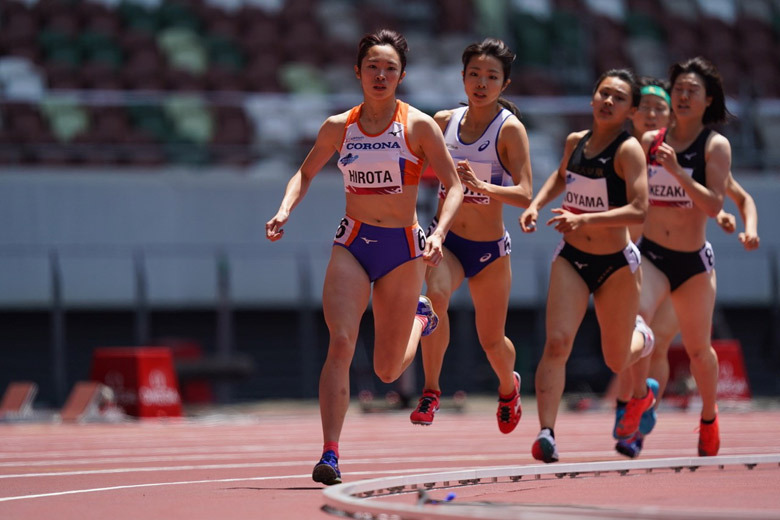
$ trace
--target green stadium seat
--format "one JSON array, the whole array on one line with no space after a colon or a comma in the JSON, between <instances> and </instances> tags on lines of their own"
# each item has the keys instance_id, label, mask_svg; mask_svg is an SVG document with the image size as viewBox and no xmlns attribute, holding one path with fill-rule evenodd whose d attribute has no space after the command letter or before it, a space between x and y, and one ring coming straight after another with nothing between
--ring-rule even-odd
<instances>
[{"instance_id":1,"label":"green stadium seat","mask_svg":"<svg viewBox=\"0 0 780 520\"><path fill-rule=\"evenodd\" d=\"M551 63L551 52L550 31L546 21L532 15L523 13L519 13L513 17L513 22L511 26L516 28L515 35L515 39L517 43L517 55L519 63L526 66L549 66Z\"/></svg>"},{"instance_id":2,"label":"green stadium seat","mask_svg":"<svg viewBox=\"0 0 780 520\"><path fill-rule=\"evenodd\" d=\"M174 130L178 136L187 141L199 144L207 143L213 138L214 124L212 116L205 104L200 98L193 96L174 96L164 103L163 110L173 125Z\"/></svg>"},{"instance_id":3,"label":"green stadium seat","mask_svg":"<svg viewBox=\"0 0 780 520\"><path fill-rule=\"evenodd\" d=\"M246 61L243 54L236 44L226 36L220 35L210 35L205 38L204 42L208 55L210 64L220 66L230 70L238 71L244 67Z\"/></svg>"},{"instance_id":4,"label":"green stadium seat","mask_svg":"<svg viewBox=\"0 0 780 520\"><path fill-rule=\"evenodd\" d=\"M134 126L146 134L159 141L164 141L169 138L173 133L172 123L167 119L163 111L159 105L133 105L128 108L131 120Z\"/></svg>"},{"instance_id":5,"label":"green stadium seat","mask_svg":"<svg viewBox=\"0 0 780 520\"><path fill-rule=\"evenodd\" d=\"M125 0L118 5L118 11L127 29L149 33L156 33L160 26L156 10L151 10L137 3Z\"/></svg>"},{"instance_id":6,"label":"green stadium seat","mask_svg":"<svg viewBox=\"0 0 780 520\"><path fill-rule=\"evenodd\" d=\"M187 71L196 74L200 74L204 73L208 65L207 55L198 35L189 28L174 27L162 30L158 35L158 45L167 59L171 67Z\"/></svg>"},{"instance_id":7,"label":"green stadium seat","mask_svg":"<svg viewBox=\"0 0 780 520\"><path fill-rule=\"evenodd\" d=\"M48 120L50 128L54 136L61 142L70 142L78 135L87 131L89 127L89 120L88 115L84 108L76 103L68 100L50 99L42 102L40 106L40 111L45 115Z\"/></svg>"},{"instance_id":8,"label":"green stadium seat","mask_svg":"<svg viewBox=\"0 0 780 520\"><path fill-rule=\"evenodd\" d=\"M308 63L290 62L283 64L279 70L279 81L286 91L301 94L322 94L327 92L327 84L323 79L318 68Z\"/></svg>"}]
</instances>

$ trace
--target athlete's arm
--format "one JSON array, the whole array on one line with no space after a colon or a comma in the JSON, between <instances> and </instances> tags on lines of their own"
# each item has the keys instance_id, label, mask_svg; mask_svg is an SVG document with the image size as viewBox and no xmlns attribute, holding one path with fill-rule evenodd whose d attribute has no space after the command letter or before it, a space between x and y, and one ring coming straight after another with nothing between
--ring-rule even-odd
<instances>
[{"instance_id":1,"label":"athlete's arm","mask_svg":"<svg viewBox=\"0 0 780 520\"><path fill-rule=\"evenodd\" d=\"M343 136L345 121L344 113L336 116L332 116L325 121L320 129L314 145L300 167L292 177L288 183L279 209L274 217L266 223L266 236L269 240L274 241L281 239L284 233L283 227L289 218L291 212L300 202L304 198L313 179L326 164L338 147Z\"/></svg>"},{"instance_id":2,"label":"athlete's arm","mask_svg":"<svg viewBox=\"0 0 780 520\"><path fill-rule=\"evenodd\" d=\"M581 131L569 134L565 143L563 156L559 167L550 175L534 198L533 198L528 207L519 218L519 224L523 232L531 232L535 231L539 210L547 204L557 198L565 189L566 168L571 155L576 145L587 131Z\"/></svg>"},{"instance_id":3,"label":"athlete's arm","mask_svg":"<svg viewBox=\"0 0 780 520\"><path fill-rule=\"evenodd\" d=\"M446 195L439 213L437 227L428 238L423 258L430 265L437 266L443 257L442 244L457 211L463 201L463 190L452 159L446 147L442 131L434 119L418 110L410 108L408 121L410 145L416 154L424 158L433 169L437 177L446 190Z\"/></svg>"},{"instance_id":4,"label":"athlete's arm","mask_svg":"<svg viewBox=\"0 0 780 520\"><path fill-rule=\"evenodd\" d=\"M760 243L760 239L757 231L758 221L757 207L753 198L733 177L729 172L726 189L726 194L734 201L738 208L745 226L745 231L737 236L747 251L758 248Z\"/></svg>"}]
</instances>

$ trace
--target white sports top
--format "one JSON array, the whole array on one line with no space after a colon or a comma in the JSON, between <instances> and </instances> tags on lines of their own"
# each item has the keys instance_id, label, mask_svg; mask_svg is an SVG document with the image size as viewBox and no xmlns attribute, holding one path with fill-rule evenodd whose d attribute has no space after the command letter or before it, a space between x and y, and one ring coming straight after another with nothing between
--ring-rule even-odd
<instances>
[{"instance_id":1,"label":"white sports top","mask_svg":"<svg viewBox=\"0 0 780 520\"><path fill-rule=\"evenodd\" d=\"M460 128L461 122L469 107L464 106L454 110L445 130L444 137L447 148L456 164L459 160L468 160L477 177L481 180L499 186L511 186L515 184L511 175L502 164L497 150L499 132L504 123L512 114L509 110L502 108L480 137L472 143L464 143L460 138ZM464 185L464 203L488 204L490 200L489 196L474 192ZM439 197L444 199L447 190L440 183L439 190Z\"/></svg>"}]
</instances>

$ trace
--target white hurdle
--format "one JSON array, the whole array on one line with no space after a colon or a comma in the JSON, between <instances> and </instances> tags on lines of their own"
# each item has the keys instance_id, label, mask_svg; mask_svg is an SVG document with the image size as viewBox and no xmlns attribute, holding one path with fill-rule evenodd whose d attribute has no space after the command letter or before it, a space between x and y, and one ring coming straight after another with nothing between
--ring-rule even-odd
<instances>
[{"instance_id":1,"label":"white hurdle","mask_svg":"<svg viewBox=\"0 0 780 520\"><path fill-rule=\"evenodd\" d=\"M546 475L574 478L583 474L601 475L613 472L623 476L635 470L649 473L654 470L695 471L701 467L717 466L720 470L726 466L743 465L749 470L760 464L780 464L779 454L741 455L685 458L668 458L541 465L491 467L414 475L392 476L340 484L324 489L325 504L322 509L338 516L366 520L501 520L505 519L536 520L571 520L575 518L600 518L657 520L671 518L693 520L708 518L733 518L733 512L720 515L711 511L706 513L672 511L646 507L630 510L598 509L563 507L522 506L522 504L505 504L513 509L462 504L455 508L448 505L410 504L365 500L370 497L502 482L516 482L525 477L541 478ZM744 511L742 518L751 519L776 518L775 514Z\"/></svg>"}]
</instances>

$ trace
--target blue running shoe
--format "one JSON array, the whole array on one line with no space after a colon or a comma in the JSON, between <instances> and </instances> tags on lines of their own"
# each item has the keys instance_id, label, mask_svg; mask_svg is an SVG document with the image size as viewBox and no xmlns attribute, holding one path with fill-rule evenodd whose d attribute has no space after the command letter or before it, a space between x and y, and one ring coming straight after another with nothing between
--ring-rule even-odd
<instances>
[{"instance_id":1,"label":"blue running shoe","mask_svg":"<svg viewBox=\"0 0 780 520\"><path fill-rule=\"evenodd\" d=\"M653 406L642 414L640 421L639 430L643 435L649 434L653 429L657 420L656 408ZM652 378L647 378L646 383L648 387L653 394L656 400L658 399L659 389L659 385L658 381Z\"/></svg>"},{"instance_id":2,"label":"blue running shoe","mask_svg":"<svg viewBox=\"0 0 780 520\"><path fill-rule=\"evenodd\" d=\"M640 432L638 432L628 439L618 441L615 446L616 451L630 458L634 458L638 457L642 449L644 435Z\"/></svg>"},{"instance_id":3,"label":"blue running shoe","mask_svg":"<svg viewBox=\"0 0 780 520\"><path fill-rule=\"evenodd\" d=\"M428 318L428 324L423 330L421 335L426 336L432 333L436 328L438 324L438 317L434 311L431 300L422 294L419 298L417 308L416 315L424 316Z\"/></svg>"},{"instance_id":4,"label":"blue running shoe","mask_svg":"<svg viewBox=\"0 0 780 520\"><path fill-rule=\"evenodd\" d=\"M615 412L615 422L613 428L613 438L617 440L619 439L617 433L617 429L618 425L622 418L625 413L625 405L616 407Z\"/></svg>"},{"instance_id":5,"label":"blue running shoe","mask_svg":"<svg viewBox=\"0 0 780 520\"><path fill-rule=\"evenodd\" d=\"M333 450L329 450L324 452L321 459L315 466L313 470L312 477L314 481L327 485L333 485L342 483L340 471L338 465L338 459Z\"/></svg>"}]
</instances>

